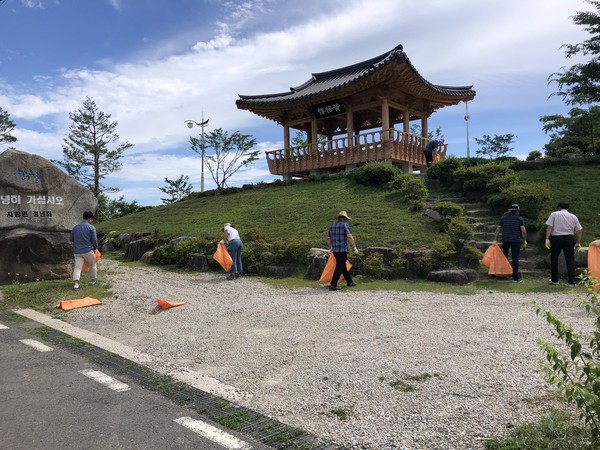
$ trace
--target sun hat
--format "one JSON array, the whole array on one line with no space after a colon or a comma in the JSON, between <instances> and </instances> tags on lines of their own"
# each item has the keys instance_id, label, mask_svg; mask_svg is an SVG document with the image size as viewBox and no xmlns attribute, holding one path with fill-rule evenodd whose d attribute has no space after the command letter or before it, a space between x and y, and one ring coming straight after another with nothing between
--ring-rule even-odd
<instances>
[{"instance_id":1,"label":"sun hat","mask_svg":"<svg viewBox=\"0 0 600 450\"><path fill-rule=\"evenodd\" d=\"M231 224L229 223L225 223L223 227L225 228L231 226Z\"/></svg>"},{"instance_id":2,"label":"sun hat","mask_svg":"<svg viewBox=\"0 0 600 450\"><path fill-rule=\"evenodd\" d=\"M441 138L438 138L438 142L445 143L445 139L443 137L439 137Z\"/></svg>"},{"instance_id":3,"label":"sun hat","mask_svg":"<svg viewBox=\"0 0 600 450\"><path fill-rule=\"evenodd\" d=\"M340 211L338 215L338 218L342 217L347 219L348 220L352 221L352 219L348 216L346 211Z\"/></svg>"},{"instance_id":4,"label":"sun hat","mask_svg":"<svg viewBox=\"0 0 600 450\"><path fill-rule=\"evenodd\" d=\"M514 204L507 210L510 211L520 211L520 208L518 204Z\"/></svg>"}]
</instances>

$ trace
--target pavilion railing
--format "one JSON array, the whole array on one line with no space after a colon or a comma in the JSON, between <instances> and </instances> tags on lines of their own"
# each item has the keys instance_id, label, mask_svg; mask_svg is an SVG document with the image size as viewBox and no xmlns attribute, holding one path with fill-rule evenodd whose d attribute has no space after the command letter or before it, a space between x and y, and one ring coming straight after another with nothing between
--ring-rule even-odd
<instances>
[{"instance_id":1,"label":"pavilion railing","mask_svg":"<svg viewBox=\"0 0 600 450\"><path fill-rule=\"evenodd\" d=\"M350 141L347 136L326 141L265 152L271 174L284 175L288 174L297 175L307 174L314 170L339 170L350 165L360 165L375 161L389 161L395 165L400 165L405 162L417 167L424 167L426 163L423 150L430 139L393 129L381 130L355 135ZM438 151L434 156L441 159L445 157L448 145L444 144L443 148Z\"/></svg>"}]
</instances>

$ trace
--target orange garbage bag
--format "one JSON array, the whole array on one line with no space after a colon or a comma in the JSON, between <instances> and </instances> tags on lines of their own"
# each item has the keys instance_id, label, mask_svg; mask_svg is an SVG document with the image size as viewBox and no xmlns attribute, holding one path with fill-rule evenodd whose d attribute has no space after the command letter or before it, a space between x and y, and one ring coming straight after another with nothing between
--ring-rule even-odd
<instances>
[{"instance_id":1,"label":"orange garbage bag","mask_svg":"<svg viewBox=\"0 0 600 450\"><path fill-rule=\"evenodd\" d=\"M589 275L593 278L594 288L596 292L600 291L600 240L595 240L589 244L588 249L588 269Z\"/></svg>"},{"instance_id":2,"label":"orange garbage bag","mask_svg":"<svg viewBox=\"0 0 600 450\"><path fill-rule=\"evenodd\" d=\"M336 265L336 261L332 252L330 255L326 265L319 280L321 282L331 282ZM346 264L347 270L351 270L352 265L347 259ZM343 280L343 275L341 275L339 281Z\"/></svg>"},{"instance_id":3,"label":"orange garbage bag","mask_svg":"<svg viewBox=\"0 0 600 450\"><path fill-rule=\"evenodd\" d=\"M227 249L223 243L219 243L216 251L213 255L213 257L223 268L227 273L232 269L233 261L227 250Z\"/></svg>"},{"instance_id":4,"label":"orange garbage bag","mask_svg":"<svg viewBox=\"0 0 600 450\"><path fill-rule=\"evenodd\" d=\"M97 248L95 251L96 262L98 262L101 258L101 254L99 250ZM85 259L82 267L82 271L88 270L89 269L89 265Z\"/></svg>"},{"instance_id":5,"label":"orange garbage bag","mask_svg":"<svg viewBox=\"0 0 600 450\"><path fill-rule=\"evenodd\" d=\"M186 304L186 302L172 302L161 299L157 299L158 306L162 309L167 309L179 306Z\"/></svg>"},{"instance_id":6,"label":"orange garbage bag","mask_svg":"<svg viewBox=\"0 0 600 450\"><path fill-rule=\"evenodd\" d=\"M503 276L508 276L512 275L512 267L498 244L492 244L486 251L481 261L481 263L489 268L488 275Z\"/></svg>"},{"instance_id":7,"label":"orange garbage bag","mask_svg":"<svg viewBox=\"0 0 600 450\"><path fill-rule=\"evenodd\" d=\"M78 308L102 304L102 302L96 299L90 297L86 297L81 299L67 300L62 301L55 306L64 310L69 310L73 309Z\"/></svg>"}]
</instances>

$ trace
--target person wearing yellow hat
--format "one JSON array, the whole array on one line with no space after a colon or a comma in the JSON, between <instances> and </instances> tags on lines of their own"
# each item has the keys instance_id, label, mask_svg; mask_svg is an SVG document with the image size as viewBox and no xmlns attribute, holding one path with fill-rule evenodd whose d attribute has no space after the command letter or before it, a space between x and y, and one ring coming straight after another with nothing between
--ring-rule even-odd
<instances>
[{"instance_id":1,"label":"person wearing yellow hat","mask_svg":"<svg viewBox=\"0 0 600 450\"><path fill-rule=\"evenodd\" d=\"M358 250L349 226L347 222L352 220L348 215L346 211L340 211L336 221L330 227L328 233L328 243L330 252L332 252L336 260L336 265L329 288L330 291L336 291L341 289L337 285L340 275L343 275L348 287L352 287L356 285L352 279L346 267L346 263L348 254L348 242L353 248L354 253L358 255Z\"/></svg>"}]
</instances>

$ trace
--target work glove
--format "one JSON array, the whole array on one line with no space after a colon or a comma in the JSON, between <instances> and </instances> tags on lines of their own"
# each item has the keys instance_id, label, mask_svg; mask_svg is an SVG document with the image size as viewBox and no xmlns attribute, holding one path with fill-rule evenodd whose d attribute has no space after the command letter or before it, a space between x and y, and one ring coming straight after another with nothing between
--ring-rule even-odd
<instances>
[{"instance_id":1,"label":"work glove","mask_svg":"<svg viewBox=\"0 0 600 450\"><path fill-rule=\"evenodd\" d=\"M358 249L356 248L358 247L354 247L353 251L354 249L354 254L358 255L359 253Z\"/></svg>"},{"instance_id":2,"label":"work glove","mask_svg":"<svg viewBox=\"0 0 600 450\"><path fill-rule=\"evenodd\" d=\"M493 240L492 245L498 245L498 244L497 240Z\"/></svg>"},{"instance_id":3,"label":"work glove","mask_svg":"<svg viewBox=\"0 0 600 450\"><path fill-rule=\"evenodd\" d=\"M526 240L524 240L522 245L524 250L526 247L527 249L528 244Z\"/></svg>"},{"instance_id":4,"label":"work glove","mask_svg":"<svg viewBox=\"0 0 600 450\"><path fill-rule=\"evenodd\" d=\"M551 247L551 243L549 239L546 239L545 243L545 247L548 249L552 248Z\"/></svg>"},{"instance_id":5,"label":"work glove","mask_svg":"<svg viewBox=\"0 0 600 450\"><path fill-rule=\"evenodd\" d=\"M579 252L581 248L581 243L580 245L579 243L575 245L575 251L578 252Z\"/></svg>"},{"instance_id":6,"label":"work glove","mask_svg":"<svg viewBox=\"0 0 600 450\"><path fill-rule=\"evenodd\" d=\"M225 240L222 240L218 243L222 244L225 244Z\"/></svg>"}]
</instances>

